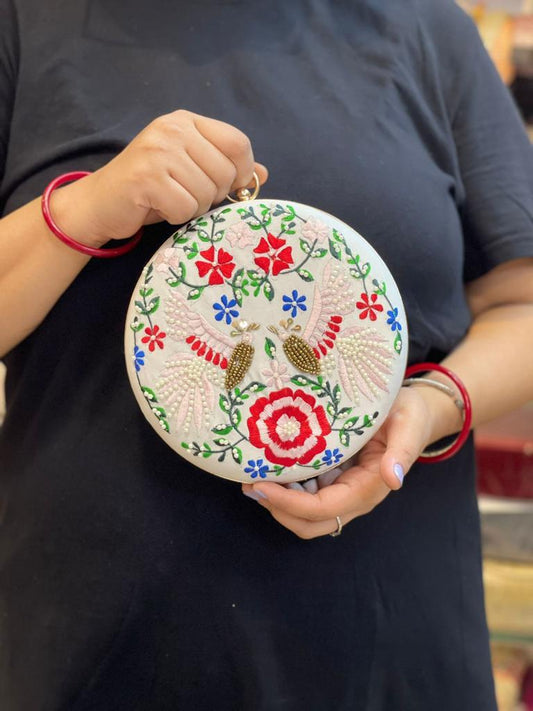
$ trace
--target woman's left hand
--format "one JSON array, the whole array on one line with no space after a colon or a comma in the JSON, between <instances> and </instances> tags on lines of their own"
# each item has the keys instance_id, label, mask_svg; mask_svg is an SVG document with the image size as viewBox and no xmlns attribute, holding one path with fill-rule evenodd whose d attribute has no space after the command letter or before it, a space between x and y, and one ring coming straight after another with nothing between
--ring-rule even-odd
<instances>
[{"instance_id":1,"label":"woman's left hand","mask_svg":"<svg viewBox=\"0 0 533 711\"><path fill-rule=\"evenodd\" d=\"M431 440L433 415L431 395L425 394L428 388L402 387L389 415L377 433L359 452L356 465L345 471L330 485L320 489L314 494L304 491L294 490L273 482L262 482L253 485L243 484L243 493L254 498L269 511L277 521L303 539L309 539L329 534L337 530L336 516L340 517L343 526L354 518L368 513L386 497L392 489L399 489L405 475L423 450Z\"/></svg>"}]
</instances>

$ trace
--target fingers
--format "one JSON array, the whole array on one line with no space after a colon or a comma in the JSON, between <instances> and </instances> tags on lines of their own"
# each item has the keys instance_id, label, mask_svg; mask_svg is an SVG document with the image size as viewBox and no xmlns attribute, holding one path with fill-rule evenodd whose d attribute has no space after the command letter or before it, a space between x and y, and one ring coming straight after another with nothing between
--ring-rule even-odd
<instances>
[{"instance_id":1,"label":"fingers","mask_svg":"<svg viewBox=\"0 0 533 711\"><path fill-rule=\"evenodd\" d=\"M386 423L386 449L381 460L380 467L381 474L385 482L391 489L396 490L402 486L404 477L419 456L425 444L425 424L415 408L401 407L393 412L389 417Z\"/></svg>"},{"instance_id":2,"label":"fingers","mask_svg":"<svg viewBox=\"0 0 533 711\"><path fill-rule=\"evenodd\" d=\"M197 115L193 115L194 124L199 133L233 163L235 170L234 180L229 189L234 189L251 184L255 167L254 157L250 140L245 134L235 127L218 120Z\"/></svg>"},{"instance_id":3,"label":"fingers","mask_svg":"<svg viewBox=\"0 0 533 711\"><path fill-rule=\"evenodd\" d=\"M302 485L289 485L290 488L271 482L262 482L256 485L243 485L243 492L260 503L263 507L267 508L275 519L292 530L301 537L307 538L332 532L335 528L336 516L340 516L344 524L355 517L368 513L390 493L389 487L384 483L378 470L374 471L356 466L342 473L332 485L318 490L313 494L306 491Z\"/></svg>"}]
</instances>

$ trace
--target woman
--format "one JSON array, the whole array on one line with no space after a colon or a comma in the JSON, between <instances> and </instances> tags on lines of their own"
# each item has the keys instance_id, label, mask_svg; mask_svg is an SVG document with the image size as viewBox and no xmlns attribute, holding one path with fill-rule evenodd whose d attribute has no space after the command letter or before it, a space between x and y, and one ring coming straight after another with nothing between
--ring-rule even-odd
<instances>
[{"instance_id":1,"label":"woman","mask_svg":"<svg viewBox=\"0 0 533 711\"><path fill-rule=\"evenodd\" d=\"M142 420L126 379L121 345L124 315L140 270L171 230L162 220L178 224L218 203L231 188L248 183L255 167L264 183L268 174L253 153L266 161L271 176L262 194L305 202L332 213L364 234L386 261L404 297L410 326L409 361L441 361L464 381L472 399L475 425L532 398L533 255L532 152L518 117L469 20L448 0L399 2L196 3L10 0L1 7L0 109L3 219L0 224L0 347L8 367L8 413L0 441L2 520L0 545L2 629L0 701L6 711L146 709L299 709L367 711L495 709L482 590L472 440L451 461L432 465L414 463L426 445L461 428L461 418L452 400L433 388L403 388L385 425L360 455L358 464L315 495L265 482L239 487L195 470L175 456ZM44 223L37 198L52 178L71 169L96 172L54 193L50 205L57 223L76 241L94 246L128 237L147 224L140 246L119 260L91 260L55 239ZM331 539L340 517L343 535Z\"/></svg>"}]
</instances>

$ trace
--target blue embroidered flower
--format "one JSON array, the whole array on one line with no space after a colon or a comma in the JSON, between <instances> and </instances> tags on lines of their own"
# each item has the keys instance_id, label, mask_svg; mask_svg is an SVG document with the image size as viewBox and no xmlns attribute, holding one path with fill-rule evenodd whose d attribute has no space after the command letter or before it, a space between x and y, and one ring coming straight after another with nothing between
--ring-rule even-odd
<instances>
[{"instance_id":1,"label":"blue embroidered flower","mask_svg":"<svg viewBox=\"0 0 533 711\"><path fill-rule=\"evenodd\" d=\"M342 459L343 455L337 447L333 451L326 449L323 457L322 458L323 463L327 465L336 464Z\"/></svg>"},{"instance_id":2,"label":"blue embroidered flower","mask_svg":"<svg viewBox=\"0 0 533 711\"><path fill-rule=\"evenodd\" d=\"M258 459L257 461L253 460L248 460L248 467L245 467L244 471L249 474L250 474L251 478L257 478L258 475L261 478L266 478L267 473L269 468L267 464L266 466L263 459Z\"/></svg>"},{"instance_id":3,"label":"blue embroidered flower","mask_svg":"<svg viewBox=\"0 0 533 711\"><path fill-rule=\"evenodd\" d=\"M141 368L144 364L145 353L137 345L134 347L134 351L133 358L136 372L139 372Z\"/></svg>"},{"instance_id":4,"label":"blue embroidered flower","mask_svg":"<svg viewBox=\"0 0 533 711\"><path fill-rule=\"evenodd\" d=\"M234 307L238 304L234 298L229 301L226 295L222 295L220 299L221 303L214 303L213 308L216 312L214 320L221 321L225 318L227 325L231 324L232 318L238 317L239 313Z\"/></svg>"},{"instance_id":5,"label":"blue embroidered flower","mask_svg":"<svg viewBox=\"0 0 533 711\"><path fill-rule=\"evenodd\" d=\"M305 303L306 299L306 295L299 296L297 290L292 290L292 296L283 295L283 311L287 311L291 310L291 316L292 318L296 317L298 310L306 311L307 307Z\"/></svg>"},{"instance_id":6,"label":"blue embroidered flower","mask_svg":"<svg viewBox=\"0 0 533 711\"><path fill-rule=\"evenodd\" d=\"M401 324L396 320L398 316L398 308L395 308L386 312L389 318L388 317L387 322L391 327L391 330L394 331L398 330L398 331L402 330Z\"/></svg>"}]
</instances>

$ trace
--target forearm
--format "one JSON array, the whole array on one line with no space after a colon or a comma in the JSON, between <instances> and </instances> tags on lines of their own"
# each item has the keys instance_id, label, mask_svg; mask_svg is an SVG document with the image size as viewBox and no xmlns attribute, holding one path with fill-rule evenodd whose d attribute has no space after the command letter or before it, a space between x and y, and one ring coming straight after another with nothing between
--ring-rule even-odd
<instances>
[{"instance_id":1,"label":"forearm","mask_svg":"<svg viewBox=\"0 0 533 711\"><path fill-rule=\"evenodd\" d=\"M442 363L460 377L469 393L472 403L473 427L522 405L533 398L533 304L521 304L497 305L476 315L465 339L458 346ZM424 387L424 395L430 402L432 417L432 441L459 430L461 425L460 416L452 400L441 393Z\"/></svg>"},{"instance_id":2,"label":"forearm","mask_svg":"<svg viewBox=\"0 0 533 711\"><path fill-rule=\"evenodd\" d=\"M75 278L88 261L88 257L66 246L50 232L41 214L40 203L38 198L0 220L0 358L34 330L42 321L61 295ZM52 208L57 221L63 228L78 239L80 230L77 221L78 215L81 222L81 211L77 205L75 185L57 191L52 200Z\"/></svg>"}]
</instances>

